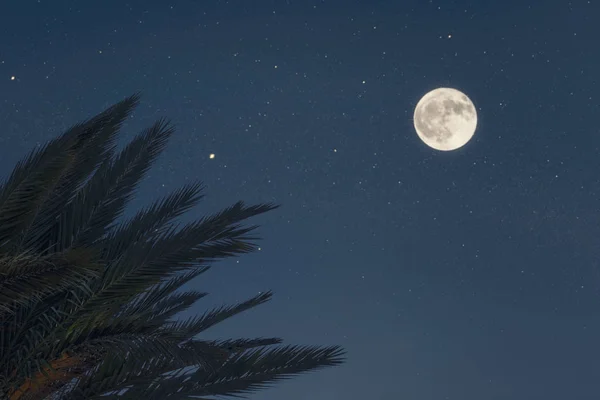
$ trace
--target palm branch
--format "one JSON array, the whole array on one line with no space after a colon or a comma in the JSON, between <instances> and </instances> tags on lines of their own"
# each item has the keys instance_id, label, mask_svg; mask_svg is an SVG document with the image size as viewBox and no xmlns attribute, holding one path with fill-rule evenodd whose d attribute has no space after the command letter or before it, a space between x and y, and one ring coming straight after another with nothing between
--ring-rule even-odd
<instances>
[{"instance_id":1,"label":"palm branch","mask_svg":"<svg viewBox=\"0 0 600 400\"><path fill-rule=\"evenodd\" d=\"M32 152L20 162L0 187L0 398L14 400L138 399L239 397L300 373L343 363L343 351L338 347L282 346L279 338L246 338L227 340L198 339L198 335L217 323L271 300L272 292L262 293L238 304L220 307L183 321L172 319L207 294L197 291L176 292L182 285L209 270L212 261L254 251L257 238L251 235L256 227L241 224L247 219L277 208L275 204L246 205L239 202L217 213L179 227L177 218L194 206L203 196L203 186L198 183L188 184L124 221L118 221L141 179L164 148L174 129L167 121L160 120L137 136L116 155L115 140L122 124L138 103L140 96L134 95L110 107L100 114L67 130L64 134Z\"/></svg>"}]
</instances>

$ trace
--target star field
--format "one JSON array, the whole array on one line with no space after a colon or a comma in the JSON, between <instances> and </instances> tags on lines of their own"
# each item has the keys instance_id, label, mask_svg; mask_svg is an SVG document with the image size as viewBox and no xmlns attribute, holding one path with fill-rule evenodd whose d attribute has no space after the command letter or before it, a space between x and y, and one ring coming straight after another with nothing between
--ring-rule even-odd
<instances>
[{"instance_id":1,"label":"star field","mask_svg":"<svg viewBox=\"0 0 600 400\"><path fill-rule=\"evenodd\" d=\"M296 378L251 397L259 400L470 399L596 399L600 392L600 345L600 138L595 116L600 114L598 45L600 5L593 1L423 1L223 0L60 2L22 0L4 6L0 18L0 171L4 177L27 151L136 91L142 91L142 103L123 128L122 144L161 116L171 118L178 131L141 186L128 214L190 181L201 180L206 186L206 199L185 218L196 218L237 202L277 202L283 207L252 222L260 224L261 250L223 263L190 284L212 294L183 316L272 289L274 301L209 331L212 337L282 336L289 344L341 344L349 353L344 366ZM435 87L452 87L465 92L477 107L478 128L471 142L455 152L438 152L423 145L414 131L412 117L417 100Z\"/></svg>"}]
</instances>

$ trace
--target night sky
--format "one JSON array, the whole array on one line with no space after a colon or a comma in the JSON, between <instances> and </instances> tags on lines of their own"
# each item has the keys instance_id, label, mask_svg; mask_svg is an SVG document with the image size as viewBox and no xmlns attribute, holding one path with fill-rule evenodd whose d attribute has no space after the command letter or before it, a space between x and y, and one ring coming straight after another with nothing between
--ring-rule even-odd
<instances>
[{"instance_id":1,"label":"night sky","mask_svg":"<svg viewBox=\"0 0 600 400\"><path fill-rule=\"evenodd\" d=\"M206 184L206 199L182 221L195 219L237 202L278 202L282 207L250 222L260 224L261 251L221 262L189 285L212 294L181 317L221 304L239 301L271 288L276 293L272 302L211 329L207 338L281 336L289 343L344 346L349 354L346 365L302 376L251 397L260 400L363 400L598 399L600 395L600 198L600 49L600 5L597 1L519 0L405 0L401 1L311 0L129 0L77 1L22 0L3 3L0 15L0 174L5 177L29 150L138 90L143 101L123 130L122 144L160 117L171 117L178 131L145 180L126 215L194 179ZM474 139L458 150L443 153L427 147L415 133L412 118L415 105L425 93L437 87L453 87L467 94L476 105L479 120Z\"/></svg>"}]
</instances>

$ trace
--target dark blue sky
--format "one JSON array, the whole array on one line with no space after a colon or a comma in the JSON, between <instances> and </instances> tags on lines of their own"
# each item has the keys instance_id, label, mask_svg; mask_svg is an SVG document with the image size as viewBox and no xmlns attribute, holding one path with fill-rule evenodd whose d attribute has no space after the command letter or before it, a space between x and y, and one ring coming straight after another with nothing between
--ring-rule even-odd
<instances>
[{"instance_id":1,"label":"dark blue sky","mask_svg":"<svg viewBox=\"0 0 600 400\"><path fill-rule=\"evenodd\" d=\"M342 1L286 0L74 1L22 0L3 5L0 21L0 170L3 176L36 144L49 140L69 126L136 91L143 91L142 104L124 130L123 143L160 116L172 117L178 132L139 190L132 207L140 207L191 180L201 179L207 186L206 200L188 216L192 219L239 201L281 203L283 207L252 222L261 223L262 251L223 263L192 285L213 294L190 312L202 312L206 307L245 299L262 290L274 289L274 301L211 330L211 337L282 336L291 344L343 344L349 356L347 365L298 378L252 397L261 400L364 400L597 399L600 394L600 131L596 118L600 113L599 4L595 1L467 0ZM466 92L478 108L479 124L474 139L456 152L438 152L425 146L413 131L412 112L420 96L441 85Z\"/></svg>"}]
</instances>

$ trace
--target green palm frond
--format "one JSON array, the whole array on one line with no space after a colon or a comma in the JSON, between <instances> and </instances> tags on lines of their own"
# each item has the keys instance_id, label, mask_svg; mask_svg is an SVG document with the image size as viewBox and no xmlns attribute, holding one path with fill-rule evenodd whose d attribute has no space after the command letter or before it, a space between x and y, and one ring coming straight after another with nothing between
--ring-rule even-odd
<instances>
[{"instance_id":1,"label":"green palm frond","mask_svg":"<svg viewBox=\"0 0 600 400\"><path fill-rule=\"evenodd\" d=\"M85 398L99 400L107 398L112 400L135 399L157 400L167 398L172 399L197 399L200 395L204 398L214 398L215 396L244 397L258 390L266 388L279 381L290 378L300 373L325 367L340 365L344 360L343 351L337 346L321 347L283 346L275 349L263 348L241 352L231 357L216 368L209 369L199 368L192 372L179 370L167 375L163 375L151 382L131 379L131 383L126 380L116 389L120 391L128 389L123 395L116 394L108 395L94 395L90 392L85 393L90 397L73 397L73 399L81 399ZM128 388L128 384L135 384L132 388Z\"/></svg>"},{"instance_id":2,"label":"green palm frond","mask_svg":"<svg viewBox=\"0 0 600 400\"><path fill-rule=\"evenodd\" d=\"M122 307L121 310L115 315L122 316L140 315L151 312L157 308L157 304L184 284L198 276L209 270L208 266L200 268L197 268L178 275L153 286Z\"/></svg>"},{"instance_id":3,"label":"green palm frond","mask_svg":"<svg viewBox=\"0 0 600 400\"><path fill-rule=\"evenodd\" d=\"M257 238L251 234L257 227L244 225L247 219L278 208L273 204L246 205L239 202L217 213L179 227L175 220L201 201L203 188L200 183L188 184L122 222L118 221L142 178L165 147L174 130L166 120L160 120L137 136L119 154L115 154L115 138L122 124L140 100L135 94L97 116L68 130L65 134L29 154L0 186L0 398L14 400L138 399L189 398L193 396L242 396L299 373L342 363L343 351L337 347L276 347L283 342L278 338L207 340L198 338L211 326L271 300L272 292L264 292L238 304L216 308L181 322L173 318L207 295L197 290L177 292L181 286L209 270L213 261L255 251Z\"/></svg>"},{"instance_id":4,"label":"green palm frond","mask_svg":"<svg viewBox=\"0 0 600 400\"><path fill-rule=\"evenodd\" d=\"M114 150L114 142L121 124L138 102L140 96L134 95L116 104L90 120L76 125L61 136L40 149L34 151L24 160L20 162L0 190L0 245L5 245L10 238L11 248L5 250L14 251L30 248L40 251L49 251L45 246L54 245L50 241L51 227L56 225L56 219L62 212L65 204L70 201L78 188L89 176Z\"/></svg>"},{"instance_id":5,"label":"green palm frond","mask_svg":"<svg viewBox=\"0 0 600 400\"><path fill-rule=\"evenodd\" d=\"M65 252L40 257L29 252L13 255L0 256L0 315L13 312L16 306L31 298L42 300L43 298L59 291L63 291L74 286L86 287L91 278L98 278L102 272L100 264L94 263L89 249L80 248Z\"/></svg>"},{"instance_id":6,"label":"green palm frond","mask_svg":"<svg viewBox=\"0 0 600 400\"><path fill-rule=\"evenodd\" d=\"M196 268L203 268L209 261L251 251L257 247L249 241L254 238L246 235L255 227L243 228L232 224L244 218L265 212L274 208L269 205L246 207L241 202L226 211L210 218L186 225L180 230L170 229L150 240L134 242L113 264L109 264L102 279L98 282L97 289L93 297L81 304L77 313L73 314L74 324L83 328L94 323L94 319L103 318L118 311L121 305L134 299L134 297L176 273Z\"/></svg>"},{"instance_id":7,"label":"green palm frond","mask_svg":"<svg viewBox=\"0 0 600 400\"><path fill-rule=\"evenodd\" d=\"M147 240L168 227L172 221L196 205L203 196L201 193L203 186L199 183L192 183L177 190L162 200L139 212L131 219L126 222L121 224L109 232L101 245L105 248L104 259L111 260L117 258L131 243L141 240Z\"/></svg>"},{"instance_id":8,"label":"green palm frond","mask_svg":"<svg viewBox=\"0 0 600 400\"><path fill-rule=\"evenodd\" d=\"M77 213L79 209L88 211L80 213L84 215L73 241L75 245L91 244L100 239L108 232L110 226L122 213L140 181L166 145L174 130L166 120L160 120L136 137L119 155L113 162L105 162L91 179L73 207L73 212ZM88 203L93 203L93 208L89 207Z\"/></svg>"},{"instance_id":9,"label":"green palm frond","mask_svg":"<svg viewBox=\"0 0 600 400\"><path fill-rule=\"evenodd\" d=\"M174 337L183 340L192 337L225 320L264 303L270 300L272 296L272 292L265 292L251 298L235 305L220 307L205 313L197 317L192 317L183 321L176 321L166 322L158 329L162 332L167 332Z\"/></svg>"}]
</instances>

